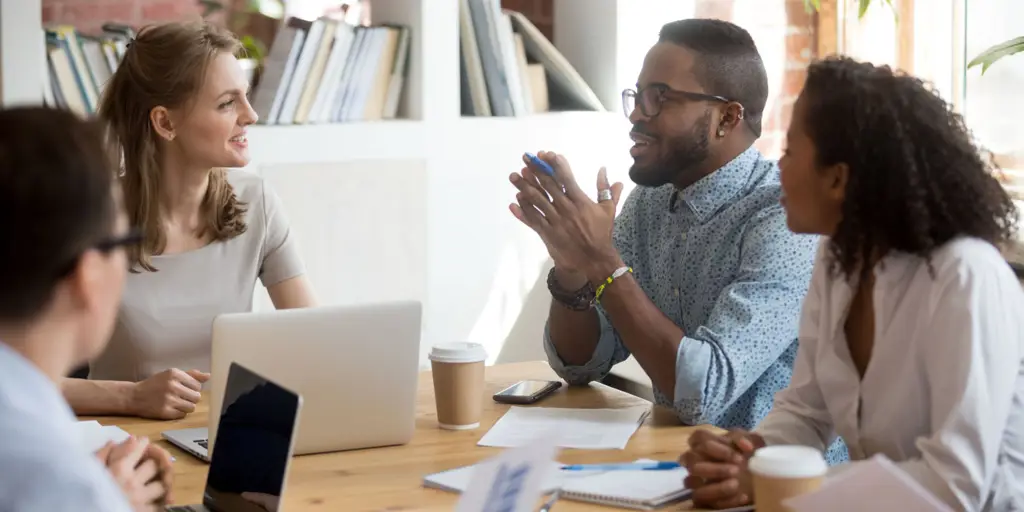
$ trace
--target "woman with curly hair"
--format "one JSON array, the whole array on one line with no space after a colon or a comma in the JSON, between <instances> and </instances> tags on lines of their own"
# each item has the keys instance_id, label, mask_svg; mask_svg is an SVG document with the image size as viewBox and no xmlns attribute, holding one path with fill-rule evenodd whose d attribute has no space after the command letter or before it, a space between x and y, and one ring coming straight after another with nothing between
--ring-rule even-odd
<instances>
[{"instance_id":1,"label":"woman with curly hair","mask_svg":"<svg viewBox=\"0 0 1024 512\"><path fill-rule=\"evenodd\" d=\"M832 58L812 64L787 134L787 149L779 164L788 226L795 232L825 235L799 325L799 348L791 384L776 395L774 407L755 431L716 435L704 430L693 435L682 460L691 472L687 482L698 505L722 508L741 505L753 499L745 464L755 449L766 445L795 444L824 449L839 435L846 441L853 463L882 453L943 502L957 510L1007 510L1024 499L1024 291L997 247L1009 240L1016 226L1016 209L973 144L961 118L918 79L847 58Z\"/></svg>"}]
</instances>

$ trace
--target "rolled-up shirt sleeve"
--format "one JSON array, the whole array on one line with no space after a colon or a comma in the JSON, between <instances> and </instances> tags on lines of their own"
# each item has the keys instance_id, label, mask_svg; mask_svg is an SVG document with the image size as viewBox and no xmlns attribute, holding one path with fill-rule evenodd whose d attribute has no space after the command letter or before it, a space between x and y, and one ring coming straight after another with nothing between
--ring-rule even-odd
<instances>
[{"instance_id":1,"label":"rolled-up shirt sleeve","mask_svg":"<svg viewBox=\"0 0 1024 512\"><path fill-rule=\"evenodd\" d=\"M604 312L598 308L598 315L600 323L600 336L593 355L589 361L581 366L567 365L559 355L551 339L549 325L545 324L544 333L544 347L550 365L557 375L571 385L583 385L590 382L602 380L610 371L612 367L628 358L630 354L624 345L613 327Z\"/></svg>"},{"instance_id":2,"label":"rolled-up shirt sleeve","mask_svg":"<svg viewBox=\"0 0 1024 512\"><path fill-rule=\"evenodd\" d=\"M690 424L717 423L730 406L748 390L796 341L800 307L808 286L818 238L792 234L786 225L785 214L779 205L764 210L751 220L742 241L740 266L736 278L721 291L707 321L682 338L677 355L674 406L682 421Z\"/></svg>"}]
</instances>

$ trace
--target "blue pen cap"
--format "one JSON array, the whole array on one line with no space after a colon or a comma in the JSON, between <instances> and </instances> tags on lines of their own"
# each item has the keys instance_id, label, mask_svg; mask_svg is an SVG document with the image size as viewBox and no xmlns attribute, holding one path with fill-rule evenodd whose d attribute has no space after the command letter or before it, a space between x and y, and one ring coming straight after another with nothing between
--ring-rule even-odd
<instances>
[{"instance_id":1,"label":"blue pen cap","mask_svg":"<svg viewBox=\"0 0 1024 512\"><path fill-rule=\"evenodd\" d=\"M541 169L541 171L550 176L554 176L554 171L552 167L546 162L535 155L527 152L525 155L530 162L535 166Z\"/></svg>"}]
</instances>

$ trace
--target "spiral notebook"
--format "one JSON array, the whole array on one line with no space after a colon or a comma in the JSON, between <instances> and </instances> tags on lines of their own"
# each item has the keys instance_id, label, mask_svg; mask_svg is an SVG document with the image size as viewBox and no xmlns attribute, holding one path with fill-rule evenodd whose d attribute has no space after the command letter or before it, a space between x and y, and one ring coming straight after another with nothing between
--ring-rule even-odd
<instances>
[{"instance_id":1,"label":"spiral notebook","mask_svg":"<svg viewBox=\"0 0 1024 512\"><path fill-rule=\"evenodd\" d=\"M687 474L685 469L658 471L615 471L603 472L582 478L568 478L563 480L561 487L561 498L571 500L639 510L651 510L689 498L690 491L683 486L683 480Z\"/></svg>"},{"instance_id":2,"label":"spiral notebook","mask_svg":"<svg viewBox=\"0 0 1024 512\"><path fill-rule=\"evenodd\" d=\"M542 487L545 495L561 488L560 499L592 503L637 510L652 510L673 503L687 499L691 492L683 487L683 480L687 474L685 469L657 471L615 471L599 472L557 471L561 464L556 463L552 468L549 478ZM472 476L474 466L468 466L424 477L424 486L451 492L464 492ZM636 462L651 462L645 458Z\"/></svg>"}]
</instances>

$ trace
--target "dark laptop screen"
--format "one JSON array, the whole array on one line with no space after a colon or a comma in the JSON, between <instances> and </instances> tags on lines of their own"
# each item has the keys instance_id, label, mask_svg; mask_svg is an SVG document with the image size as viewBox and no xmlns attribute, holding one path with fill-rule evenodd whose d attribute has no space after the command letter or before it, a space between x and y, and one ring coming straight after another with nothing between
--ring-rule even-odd
<instances>
[{"instance_id":1,"label":"dark laptop screen","mask_svg":"<svg viewBox=\"0 0 1024 512\"><path fill-rule=\"evenodd\" d=\"M223 405L212 455L204 498L204 505L213 511L222 512L252 511L256 512L277 511L282 494L299 405L299 396L267 380L236 363L232 363L226 383Z\"/></svg>"}]
</instances>

